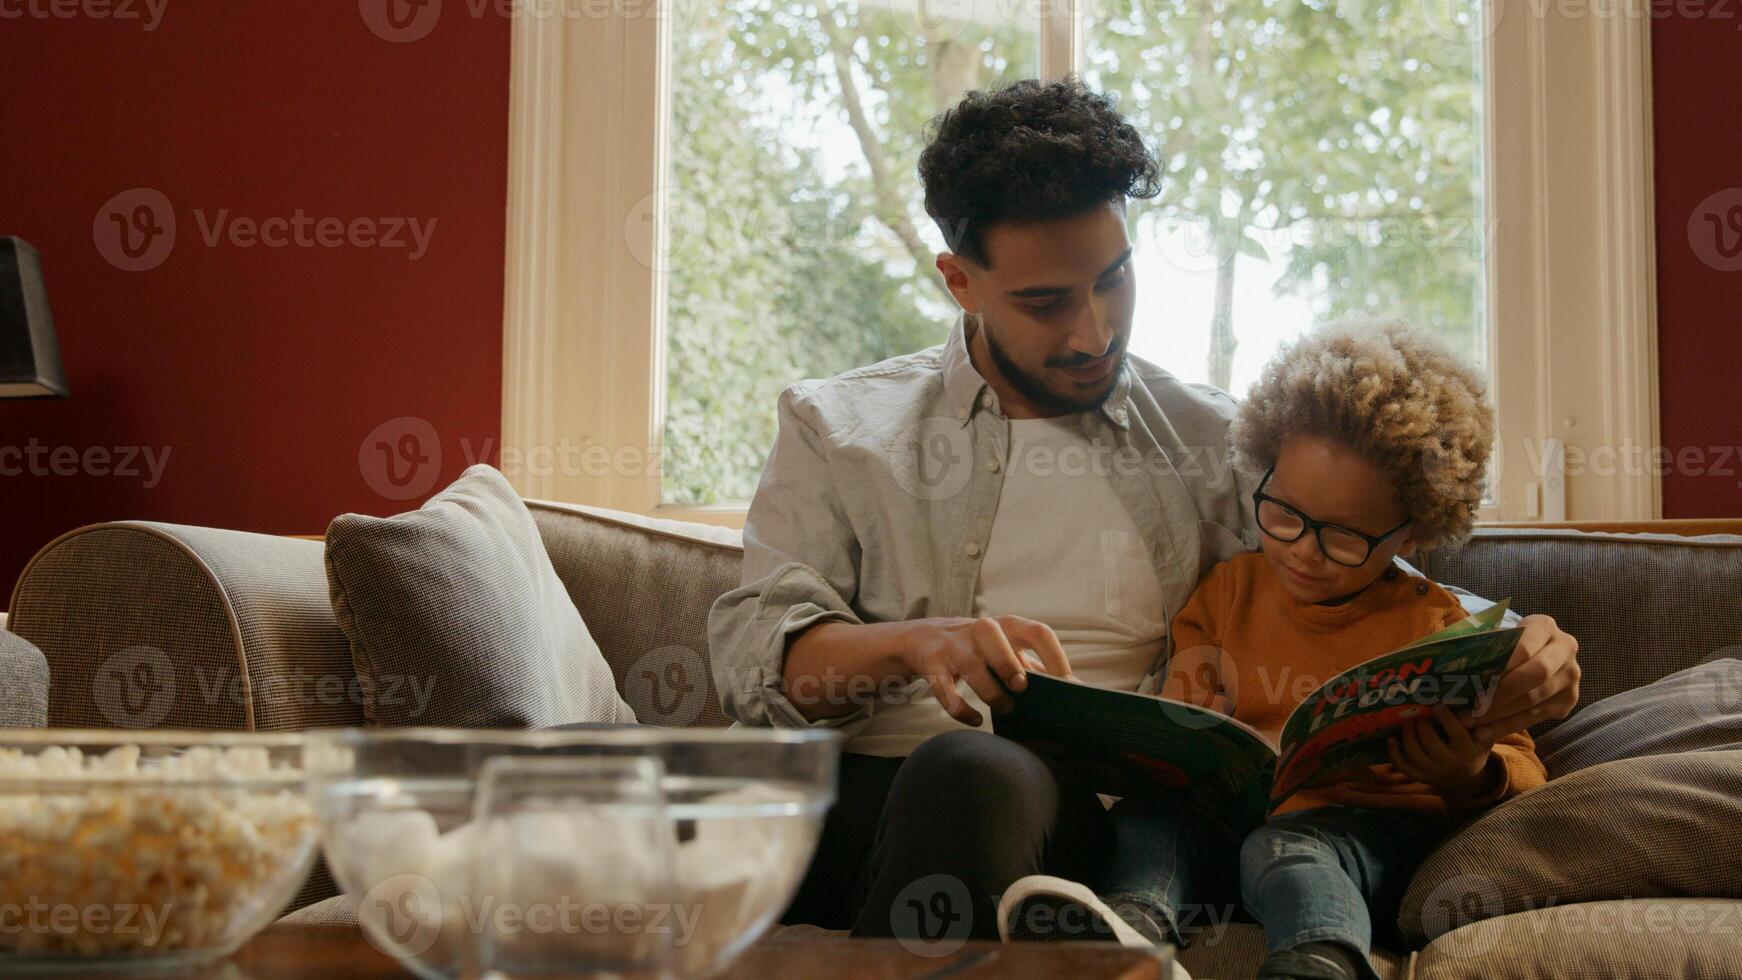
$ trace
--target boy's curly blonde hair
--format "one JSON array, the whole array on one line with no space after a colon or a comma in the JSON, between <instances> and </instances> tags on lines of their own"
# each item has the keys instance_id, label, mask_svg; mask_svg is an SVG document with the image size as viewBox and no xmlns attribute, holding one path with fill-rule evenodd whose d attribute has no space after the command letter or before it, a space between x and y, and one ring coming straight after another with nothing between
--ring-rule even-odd
<instances>
[{"instance_id":1,"label":"boy's curly blonde hair","mask_svg":"<svg viewBox=\"0 0 1742 980\"><path fill-rule=\"evenodd\" d=\"M1232 435L1240 466L1257 476L1273 465L1287 436L1309 435L1344 443L1372 461L1393 482L1412 522L1412 539L1420 550L1459 541L1469 536L1482 495L1485 469L1492 450L1494 419L1484 378L1436 338L1399 321L1362 319L1329 323L1281 349L1243 401Z\"/></svg>"}]
</instances>

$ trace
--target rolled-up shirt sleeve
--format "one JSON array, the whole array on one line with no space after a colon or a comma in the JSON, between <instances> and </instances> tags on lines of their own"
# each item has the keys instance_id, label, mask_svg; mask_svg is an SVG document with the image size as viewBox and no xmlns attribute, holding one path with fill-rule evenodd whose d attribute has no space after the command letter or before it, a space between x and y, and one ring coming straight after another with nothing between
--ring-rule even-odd
<instances>
[{"instance_id":1,"label":"rolled-up shirt sleeve","mask_svg":"<svg viewBox=\"0 0 1742 980\"><path fill-rule=\"evenodd\" d=\"M710 660L725 715L750 726L843 727L865 720L871 710L867 704L844 716L810 721L789 701L784 678L784 664L789 638L820 622L862 623L850 604L857 592L858 542L831 476L827 448L814 407L806 401L806 387L798 384L781 393L778 409L778 433L743 527L744 556L740 587L720 597L710 610Z\"/></svg>"}]
</instances>

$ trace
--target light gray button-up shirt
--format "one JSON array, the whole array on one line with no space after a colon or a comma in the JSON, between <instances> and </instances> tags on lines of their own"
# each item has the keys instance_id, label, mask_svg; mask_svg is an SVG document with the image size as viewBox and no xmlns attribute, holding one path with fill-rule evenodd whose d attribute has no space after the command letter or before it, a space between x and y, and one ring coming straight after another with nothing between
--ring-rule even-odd
<instances>
[{"instance_id":1,"label":"light gray button-up shirt","mask_svg":"<svg viewBox=\"0 0 1742 980\"><path fill-rule=\"evenodd\" d=\"M1000 413L997 396L973 366L967 351L967 322L959 318L945 344L823 380L796 383L779 397L779 432L745 522L742 586L717 600L710 617L711 660L725 713L745 724L844 727L850 733L877 708L872 702L845 716L811 722L786 698L783 671L788 638L819 622L871 623L972 615L978 573L1010 460L1010 421ZM1171 623L1204 572L1221 560L1259 545L1251 508L1252 480L1233 468L1228 434L1237 403L1216 388L1184 383L1153 364L1131 356L1109 399L1083 421L1093 449L1083 464L1104 472L1142 534L1163 589L1162 621ZM1158 689L1171 646L1151 666L1140 690ZM1035 575L1070 576L1070 568L1040 567Z\"/></svg>"}]
</instances>

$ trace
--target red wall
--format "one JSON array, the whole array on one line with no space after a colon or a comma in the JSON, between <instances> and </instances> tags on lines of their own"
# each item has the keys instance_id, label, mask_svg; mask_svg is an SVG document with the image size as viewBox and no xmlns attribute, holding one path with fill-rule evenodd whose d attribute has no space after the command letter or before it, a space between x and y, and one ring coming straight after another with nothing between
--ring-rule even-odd
<instances>
[{"instance_id":1,"label":"red wall","mask_svg":"<svg viewBox=\"0 0 1742 980\"><path fill-rule=\"evenodd\" d=\"M1707 17L1665 16L1652 22L1660 357L1661 431L1664 445L1689 461L1663 478L1664 515L1671 518L1742 517L1742 366L1742 253L1729 258L1725 253L1742 246L1742 13L1712 4ZM1709 214L1735 224L1721 250ZM1674 7L1659 4L1660 14Z\"/></svg>"},{"instance_id":2,"label":"red wall","mask_svg":"<svg viewBox=\"0 0 1742 980\"><path fill-rule=\"evenodd\" d=\"M142 517L280 533L317 533L342 510L390 514L419 502L382 479L384 455L361 450L377 425L405 415L426 421L415 455L426 460L410 492L453 476L499 432L509 37L507 21L456 2L416 40L393 44L373 32L356 0L287 3L157 0L162 19L153 24L144 0L131 0L138 20L94 19L75 3L72 19L36 16L23 2L4 4L0 21L0 233L21 236L40 250L73 397L64 401L0 401L0 609L26 559L54 535L83 523ZM161 266L126 272L105 259L96 233L115 194L141 187L160 191L175 214L175 242ZM226 209L231 219L341 218L344 227L306 225L303 245L241 247L227 235L211 246L204 239ZM427 251L384 247L391 220L413 218L429 233ZM166 462L155 486L141 461L136 476L108 472L124 454L146 446ZM92 447L119 449L106 464Z\"/></svg>"},{"instance_id":3,"label":"red wall","mask_svg":"<svg viewBox=\"0 0 1742 980\"><path fill-rule=\"evenodd\" d=\"M357 2L269 4L158 0L161 19L141 0L129 3L137 19L94 19L75 4L73 18L37 17L25 3L5 5L26 15L0 21L0 234L17 234L40 248L74 398L59 402L0 401L0 449L37 450L40 473L0 474L0 602L28 556L57 533L93 520L146 518L287 533L318 533L338 511L389 513L418 503L384 476L403 432L375 430L398 417L421 419L409 444L425 461L407 492L449 480L498 433L509 41L506 21L451 2L435 21L412 22L397 44L375 33L393 29ZM1671 17L1653 22L1663 440L1672 449L1698 447L1715 473L1675 472L1664 479L1666 517L1742 516L1742 461L1717 456L1742 442L1736 387L1742 376L1742 275L1704 258L1688 233L1711 194L1742 186L1742 39L1734 19ZM206 245L203 231L223 212L248 218L414 219L435 222L426 254L413 261L410 248ZM175 246L151 271L125 272L103 257L95 233L115 195L140 187L160 190L177 219ZM95 472L146 448L165 464L157 484L135 456L136 476ZM113 450L109 464L84 465L91 449ZM80 454L73 475L57 475L69 451ZM29 466L29 460L0 454L0 468Z\"/></svg>"}]
</instances>

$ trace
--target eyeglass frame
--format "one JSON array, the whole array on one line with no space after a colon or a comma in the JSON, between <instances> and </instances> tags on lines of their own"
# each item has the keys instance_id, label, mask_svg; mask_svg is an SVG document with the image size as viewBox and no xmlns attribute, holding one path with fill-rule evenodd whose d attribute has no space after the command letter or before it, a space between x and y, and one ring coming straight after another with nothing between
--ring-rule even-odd
<instances>
[{"instance_id":1,"label":"eyeglass frame","mask_svg":"<svg viewBox=\"0 0 1742 980\"><path fill-rule=\"evenodd\" d=\"M1374 553L1383 543L1396 535L1413 523L1413 518L1406 518L1403 523L1377 537L1341 524L1317 521L1294 506L1263 493L1276 468L1273 463L1253 493L1254 521L1262 533L1281 543L1292 544L1311 531L1320 552L1329 561L1344 568L1360 568L1370 561ZM1368 545L1368 550L1359 563L1351 564L1337 559L1330 554L1322 539L1322 530L1330 528L1356 536ZM1259 517L1260 508L1265 501L1274 504L1301 520L1301 531L1292 538L1285 539L1266 528Z\"/></svg>"}]
</instances>

